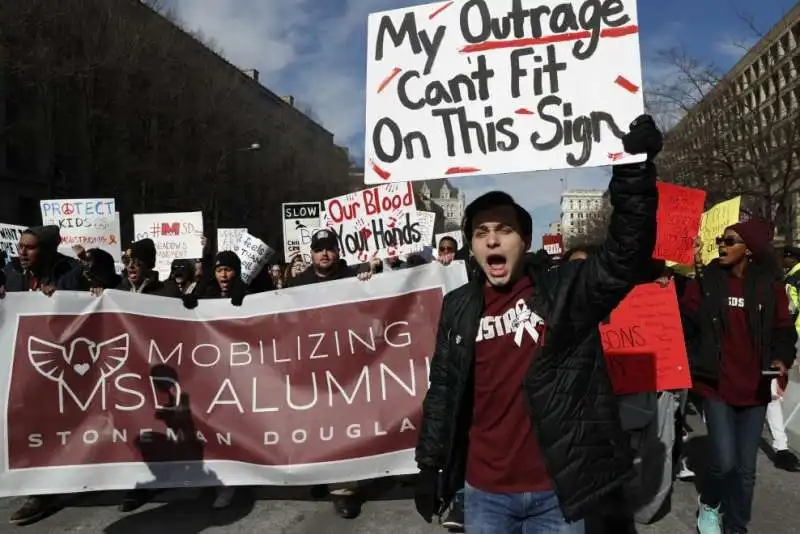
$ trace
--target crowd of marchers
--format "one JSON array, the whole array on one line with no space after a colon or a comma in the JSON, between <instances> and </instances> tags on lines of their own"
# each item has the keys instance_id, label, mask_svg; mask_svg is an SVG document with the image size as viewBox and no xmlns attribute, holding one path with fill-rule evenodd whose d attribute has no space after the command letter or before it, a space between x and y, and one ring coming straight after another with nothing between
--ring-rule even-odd
<instances>
[{"instance_id":1,"label":"crowd of marchers","mask_svg":"<svg viewBox=\"0 0 800 534\"><path fill-rule=\"evenodd\" d=\"M662 136L650 117L638 117L623 140L626 153L648 155L645 162L614 166L608 194L613 208L606 241L573 248L556 261L542 251L532 254L532 217L506 192L489 192L467 205L462 224L464 247L448 236L438 241L436 262L467 270L468 283L444 296L416 453L415 508L427 522L438 516L444 527L474 534L559 533L582 534L597 525L605 532L625 534L658 517L657 510L666 505L674 480L694 477L680 447L686 436L685 415L692 407L703 415L709 438L707 464L698 466L706 472L698 500L697 528L700 534L745 534L751 518L759 440L766 420L772 433L776 466L797 472L798 460L788 449L781 406L788 370L794 365L800 307L800 249L792 247L776 252L772 245L774 227L767 221L752 219L732 225L717 240L719 258L704 266L699 255L703 244L696 241L696 265L691 275L677 273L652 257L656 239L657 175L655 160L662 147ZM370 279L378 273L415 268L428 262L421 254L349 265L340 257L337 234L326 228L312 235L310 266L299 255L287 264L270 265L248 285L241 280L241 261L232 251L207 252L201 260L177 260L164 280L156 270L156 248L149 238L134 242L124 252L122 274L117 273L113 257L100 249L76 250L76 259L59 254L59 228L46 226L26 229L19 238L18 253L0 274L0 298L7 292L103 291L109 289L181 299L187 308L197 307L199 299L227 299L238 307L249 294L346 278ZM615 396L603 354L598 327L637 284L675 280L693 383L689 390ZM365 500L363 480L314 488L313 494L328 494L339 517L358 518ZM11 518L12 523L29 524L50 513L59 495L29 496ZM153 499L154 491L138 489L126 492L119 509L129 513ZM214 507L223 508L231 504L236 488L215 488ZM510 327L493 328L508 318Z\"/></svg>"}]
</instances>

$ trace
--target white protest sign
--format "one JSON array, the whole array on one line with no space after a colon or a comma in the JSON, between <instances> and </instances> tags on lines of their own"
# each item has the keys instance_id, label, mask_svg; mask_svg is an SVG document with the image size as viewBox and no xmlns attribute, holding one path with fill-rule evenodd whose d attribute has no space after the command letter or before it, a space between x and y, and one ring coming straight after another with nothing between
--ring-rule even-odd
<instances>
[{"instance_id":1,"label":"white protest sign","mask_svg":"<svg viewBox=\"0 0 800 534\"><path fill-rule=\"evenodd\" d=\"M383 259L409 253L424 238L420 232L413 192L411 183L392 183L333 198L325 201L325 213L322 224L338 233L341 257L351 264L368 261L377 253L377 257Z\"/></svg>"},{"instance_id":2,"label":"white protest sign","mask_svg":"<svg viewBox=\"0 0 800 534\"><path fill-rule=\"evenodd\" d=\"M201 258L203 254L202 240L203 232L202 212L193 212L146 214L134 214L134 237L136 241L147 238L152 239L155 243L157 254L157 261L156 268L162 279L166 279L171 271L171 262L176 259L186 259Z\"/></svg>"},{"instance_id":3,"label":"white protest sign","mask_svg":"<svg viewBox=\"0 0 800 534\"><path fill-rule=\"evenodd\" d=\"M27 228L23 226L1 223L0 224L0 251L6 252L5 253L7 263L12 258L18 256L18 244L21 233ZM0 268L2 268L4 264L0 263Z\"/></svg>"},{"instance_id":4,"label":"white protest sign","mask_svg":"<svg viewBox=\"0 0 800 534\"><path fill-rule=\"evenodd\" d=\"M434 212L422 211L418 210L417 213L419 224L418 230L421 235L420 241L411 248L411 252L416 253L423 251L426 247L430 248L433 238L436 215Z\"/></svg>"},{"instance_id":5,"label":"white protest sign","mask_svg":"<svg viewBox=\"0 0 800 534\"><path fill-rule=\"evenodd\" d=\"M295 256L300 255L306 264L311 264L310 243L312 232L321 226L321 202L316 202L282 203L283 221L284 251L284 260L290 263Z\"/></svg>"},{"instance_id":6,"label":"white protest sign","mask_svg":"<svg viewBox=\"0 0 800 534\"><path fill-rule=\"evenodd\" d=\"M219 228L217 231L217 251L233 251L238 243L242 235L247 232L247 228Z\"/></svg>"},{"instance_id":7,"label":"white protest sign","mask_svg":"<svg viewBox=\"0 0 800 534\"><path fill-rule=\"evenodd\" d=\"M121 252L119 226L115 204L115 200L111 198L93 198L83 199L41 200L40 206L43 225L54 225L60 228L61 244L58 251L69 256L75 256L72 246L79 246L85 249L98 248L105 250L115 258L120 258Z\"/></svg>"},{"instance_id":8,"label":"white protest sign","mask_svg":"<svg viewBox=\"0 0 800 534\"><path fill-rule=\"evenodd\" d=\"M241 261L241 268L240 277L248 286L258 275L274 253L274 250L262 241L245 231L241 236L239 241L234 249L234 251Z\"/></svg>"},{"instance_id":9,"label":"white protest sign","mask_svg":"<svg viewBox=\"0 0 800 534\"><path fill-rule=\"evenodd\" d=\"M457 244L457 250L460 250L463 246L463 235L461 231L453 231L449 232L441 233L435 236L434 244L437 249L442 238L448 237L454 239Z\"/></svg>"},{"instance_id":10,"label":"white protest sign","mask_svg":"<svg viewBox=\"0 0 800 534\"><path fill-rule=\"evenodd\" d=\"M365 184L483 174L492 174L605 165L642 161L644 157L624 154L621 139L631 121L644 112L636 1L632 0L454 0L370 14L368 21L368 57L366 87Z\"/></svg>"}]
</instances>

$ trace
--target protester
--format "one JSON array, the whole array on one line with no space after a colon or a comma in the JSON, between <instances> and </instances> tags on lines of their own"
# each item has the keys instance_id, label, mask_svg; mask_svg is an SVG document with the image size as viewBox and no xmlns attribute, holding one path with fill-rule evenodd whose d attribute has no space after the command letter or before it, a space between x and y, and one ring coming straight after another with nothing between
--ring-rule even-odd
<instances>
[{"instance_id":1,"label":"protester","mask_svg":"<svg viewBox=\"0 0 800 534\"><path fill-rule=\"evenodd\" d=\"M584 533L583 519L599 498L619 488L632 466L632 457L619 421L616 400L603 361L598 324L613 310L635 283L637 271L649 260L655 244L657 196L655 167L651 160L662 147L662 136L649 116L637 118L623 141L626 153L648 153L646 163L615 166L609 189L613 210L608 239L599 252L583 262L569 262L556 271L525 263L525 254L532 242L532 217L506 193L489 192L472 202L465 210L463 232L481 269L480 277L447 295L443 304L416 454L420 475L415 500L418 511L427 522L443 512L463 483L465 490L465 529L472 534L537 530L568 533ZM466 376L474 364L474 386Z\"/></svg>"},{"instance_id":2,"label":"protester","mask_svg":"<svg viewBox=\"0 0 800 534\"><path fill-rule=\"evenodd\" d=\"M277 264L270 265L270 277L271 275L273 285L275 289L282 289L284 286L284 281L283 268L281 264Z\"/></svg>"},{"instance_id":3,"label":"protester","mask_svg":"<svg viewBox=\"0 0 800 534\"><path fill-rule=\"evenodd\" d=\"M73 272L81 267L77 261L58 253L58 247L61 243L60 230L56 225L32 227L23 231L19 239L18 248L18 257L4 267L4 286L0 291L0 296L4 296L6 292L39 291L50 297L57 290L79 290ZM28 524L39 520L51 511L60 495L47 495L29 496L11 516L9 520L12 524Z\"/></svg>"},{"instance_id":4,"label":"protester","mask_svg":"<svg viewBox=\"0 0 800 534\"><path fill-rule=\"evenodd\" d=\"M116 273L116 268L113 256L102 249L94 248L84 252L84 261L75 269L70 274L71 279L65 284L73 289L78 290L91 291L96 294L105 289L112 289L117 287L121 284L122 280L121 276Z\"/></svg>"},{"instance_id":5,"label":"protester","mask_svg":"<svg viewBox=\"0 0 800 534\"><path fill-rule=\"evenodd\" d=\"M789 316L787 294L781 282L776 283L771 244L774 233L772 224L757 218L729 226L718 240L719 258L700 268L702 244L698 239L696 245L697 278L688 282L681 302L684 314L684 329L695 388L701 396L708 434L709 447L707 480L700 492L697 527L700 534L720 534L723 530L727 533L746 533L751 516L758 449L770 396L771 371L784 376L794 360L797 335Z\"/></svg>"},{"instance_id":6,"label":"protester","mask_svg":"<svg viewBox=\"0 0 800 534\"><path fill-rule=\"evenodd\" d=\"M436 260L446 266L456 259L456 254L458 250L458 242L452 237L448 236L444 236L439 241L437 249L438 254Z\"/></svg>"},{"instance_id":7,"label":"protester","mask_svg":"<svg viewBox=\"0 0 800 534\"><path fill-rule=\"evenodd\" d=\"M284 277L283 279L284 287L291 287L293 280L308 268L301 255L297 255L292 258L289 263L284 272Z\"/></svg>"},{"instance_id":8,"label":"protester","mask_svg":"<svg viewBox=\"0 0 800 534\"><path fill-rule=\"evenodd\" d=\"M157 255L154 241L147 238L132 243L125 253L127 261L125 278L117 288L118 290L136 293L178 298L182 296L175 285L165 283L159 280L159 274L155 269Z\"/></svg>"},{"instance_id":9,"label":"protester","mask_svg":"<svg viewBox=\"0 0 800 534\"><path fill-rule=\"evenodd\" d=\"M327 281L331 281L353 277L357 277L363 280L370 278L375 271L376 267L381 264L381 260L374 260L369 263L356 266L349 266L344 259L340 258L338 237L335 232L329 229L319 229L311 237L312 264L300 274L287 281L287 287L294 287Z\"/></svg>"},{"instance_id":10,"label":"protester","mask_svg":"<svg viewBox=\"0 0 800 534\"><path fill-rule=\"evenodd\" d=\"M197 271L197 263L193 260L181 259L177 259L172 261L170 275L166 285L175 285L175 290L182 295L193 294L198 288L199 280L195 278ZM200 273L203 272L201 267Z\"/></svg>"}]
</instances>

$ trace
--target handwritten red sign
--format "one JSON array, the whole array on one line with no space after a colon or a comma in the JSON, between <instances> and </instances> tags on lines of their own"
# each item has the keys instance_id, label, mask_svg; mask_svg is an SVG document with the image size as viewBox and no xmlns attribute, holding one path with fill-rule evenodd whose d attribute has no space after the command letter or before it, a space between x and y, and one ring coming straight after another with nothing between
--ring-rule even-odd
<instances>
[{"instance_id":1,"label":"handwritten red sign","mask_svg":"<svg viewBox=\"0 0 800 534\"><path fill-rule=\"evenodd\" d=\"M674 282L665 287L655 283L638 285L612 313L609 320L599 328L609 375L616 394L627 394L689 388L692 384Z\"/></svg>"},{"instance_id":2,"label":"handwritten red sign","mask_svg":"<svg viewBox=\"0 0 800 534\"><path fill-rule=\"evenodd\" d=\"M705 191L663 182L657 182L659 197L657 216L657 237L654 258L668 260L684 265L689 265L693 263L693 240L698 235L706 197Z\"/></svg>"}]
</instances>

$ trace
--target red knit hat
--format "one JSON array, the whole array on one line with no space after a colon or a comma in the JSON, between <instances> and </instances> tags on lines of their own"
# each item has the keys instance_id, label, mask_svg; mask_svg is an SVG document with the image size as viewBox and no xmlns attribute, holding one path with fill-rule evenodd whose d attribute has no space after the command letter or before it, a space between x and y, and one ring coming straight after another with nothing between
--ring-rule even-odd
<instances>
[{"instance_id":1,"label":"red knit hat","mask_svg":"<svg viewBox=\"0 0 800 534\"><path fill-rule=\"evenodd\" d=\"M774 237L774 225L769 221L759 218L752 218L744 222L737 223L726 228L735 232L741 237L747 247L753 254L757 258L763 258L770 253L770 246Z\"/></svg>"}]
</instances>

